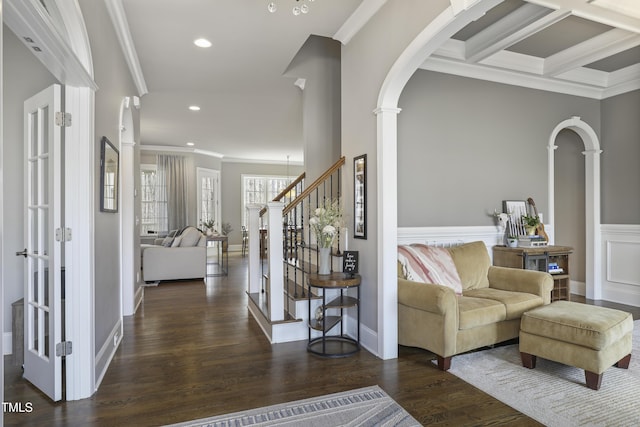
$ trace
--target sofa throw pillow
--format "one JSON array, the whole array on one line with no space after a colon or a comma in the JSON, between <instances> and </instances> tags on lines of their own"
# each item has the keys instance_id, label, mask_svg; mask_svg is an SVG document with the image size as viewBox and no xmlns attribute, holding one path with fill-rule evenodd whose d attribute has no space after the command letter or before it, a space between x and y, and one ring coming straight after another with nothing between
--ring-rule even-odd
<instances>
[{"instance_id":1,"label":"sofa throw pillow","mask_svg":"<svg viewBox=\"0 0 640 427\"><path fill-rule=\"evenodd\" d=\"M444 248L434 247L422 244L398 245L398 259L402 266L405 278L409 280L425 283L431 283L446 286L452 289L456 294L461 295L463 287L453 260L448 250Z\"/></svg>"},{"instance_id":2,"label":"sofa throw pillow","mask_svg":"<svg viewBox=\"0 0 640 427\"><path fill-rule=\"evenodd\" d=\"M179 247L181 246L182 236L178 236L176 237L175 237L171 245L171 247Z\"/></svg>"},{"instance_id":3,"label":"sofa throw pillow","mask_svg":"<svg viewBox=\"0 0 640 427\"><path fill-rule=\"evenodd\" d=\"M182 239L181 246L184 247L192 247L197 245L202 235L202 234L197 228L193 227L188 227L183 231L181 235Z\"/></svg>"},{"instance_id":4,"label":"sofa throw pillow","mask_svg":"<svg viewBox=\"0 0 640 427\"><path fill-rule=\"evenodd\" d=\"M178 230L172 230L164 239L162 242L162 246L167 247L171 247L173 243L174 239L175 236Z\"/></svg>"}]
</instances>

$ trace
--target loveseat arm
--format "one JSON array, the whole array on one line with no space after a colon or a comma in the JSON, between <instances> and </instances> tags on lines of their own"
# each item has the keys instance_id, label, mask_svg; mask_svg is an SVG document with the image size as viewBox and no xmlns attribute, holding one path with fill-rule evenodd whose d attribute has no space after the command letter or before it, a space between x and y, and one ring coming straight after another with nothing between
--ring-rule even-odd
<instances>
[{"instance_id":1,"label":"loveseat arm","mask_svg":"<svg viewBox=\"0 0 640 427\"><path fill-rule=\"evenodd\" d=\"M457 301L455 293L452 289L441 285L422 283L398 278L398 303L406 306L440 315L444 315L447 313L457 313Z\"/></svg>"},{"instance_id":2,"label":"loveseat arm","mask_svg":"<svg viewBox=\"0 0 640 427\"><path fill-rule=\"evenodd\" d=\"M539 271L513 268L504 267L490 266L488 273L489 286L492 288L517 292L524 292L540 296L543 300L544 305L551 303L551 292L553 288L553 277L548 273Z\"/></svg>"}]
</instances>

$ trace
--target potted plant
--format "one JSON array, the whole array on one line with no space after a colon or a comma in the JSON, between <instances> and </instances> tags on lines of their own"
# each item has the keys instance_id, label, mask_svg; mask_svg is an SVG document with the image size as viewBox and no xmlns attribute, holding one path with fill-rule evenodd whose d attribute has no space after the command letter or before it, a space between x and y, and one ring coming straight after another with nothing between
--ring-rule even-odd
<instances>
[{"instance_id":1,"label":"potted plant","mask_svg":"<svg viewBox=\"0 0 640 427\"><path fill-rule=\"evenodd\" d=\"M212 219L207 219L205 220L201 220L201 225L205 233L208 235L216 234L215 226L216 222Z\"/></svg>"},{"instance_id":2,"label":"potted plant","mask_svg":"<svg viewBox=\"0 0 640 427\"><path fill-rule=\"evenodd\" d=\"M233 229L230 222L223 222L221 226L221 234L225 236L228 236L233 230ZM223 251L227 251L228 247L228 239L223 241Z\"/></svg>"},{"instance_id":3,"label":"potted plant","mask_svg":"<svg viewBox=\"0 0 640 427\"><path fill-rule=\"evenodd\" d=\"M318 274L329 274L331 270L330 252L335 238L342 224L342 209L338 199L327 199L321 206L314 210L314 215L309 219L309 224L316 238L319 253L318 266L319 269Z\"/></svg>"},{"instance_id":4,"label":"potted plant","mask_svg":"<svg viewBox=\"0 0 640 427\"><path fill-rule=\"evenodd\" d=\"M508 247L517 247L518 245L518 240L517 236L512 235L508 235L510 236L507 236L507 243Z\"/></svg>"},{"instance_id":5,"label":"potted plant","mask_svg":"<svg viewBox=\"0 0 640 427\"><path fill-rule=\"evenodd\" d=\"M540 220L538 215L533 216L527 215L523 215L522 220L528 235L534 235L537 229L537 228L540 224Z\"/></svg>"}]
</instances>

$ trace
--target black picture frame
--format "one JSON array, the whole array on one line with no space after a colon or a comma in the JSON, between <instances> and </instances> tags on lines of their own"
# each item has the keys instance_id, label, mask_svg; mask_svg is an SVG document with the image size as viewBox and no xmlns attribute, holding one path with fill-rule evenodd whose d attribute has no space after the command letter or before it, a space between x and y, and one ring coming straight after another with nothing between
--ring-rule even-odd
<instances>
[{"instance_id":1,"label":"black picture frame","mask_svg":"<svg viewBox=\"0 0 640 427\"><path fill-rule=\"evenodd\" d=\"M366 161L367 155L363 154L354 158L353 164L354 168L354 238L363 239L367 239L367 222L366 218L367 206L366 181Z\"/></svg>"},{"instance_id":2,"label":"black picture frame","mask_svg":"<svg viewBox=\"0 0 640 427\"><path fill-rule=\"evenodd\" d=\"M119 184L119 151L109 140L105 135L101 139L100 175L100 210L103 212L114 213L118 212Z\"/></svg>"}]
</instances>

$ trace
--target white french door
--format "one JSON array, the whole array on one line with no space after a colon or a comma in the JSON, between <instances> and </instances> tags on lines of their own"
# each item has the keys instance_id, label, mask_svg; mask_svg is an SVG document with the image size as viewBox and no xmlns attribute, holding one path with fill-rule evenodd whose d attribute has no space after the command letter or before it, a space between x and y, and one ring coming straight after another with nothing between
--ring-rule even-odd
<instances>
[{"instance_id":1,"label":"white french door","mask_svg":"<svg viewBox=\"0 0 640 427\"><path fill-rule=\"evenodd\" d=\"M62 399L62 358L56 355L56 345L61 342L62 329L61 310L62 275L61 242L55 236L62 231L61 174L61 150L62 128L55 125L55 112L61 110L61 85L53 85L24 102L25 166L25 250L21 254L25 256L24 299L24 377L54 401Z\"/></svg>"}]
</instances>

